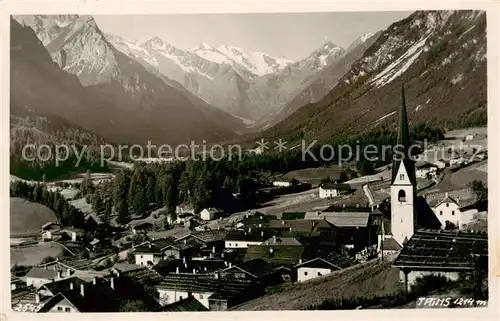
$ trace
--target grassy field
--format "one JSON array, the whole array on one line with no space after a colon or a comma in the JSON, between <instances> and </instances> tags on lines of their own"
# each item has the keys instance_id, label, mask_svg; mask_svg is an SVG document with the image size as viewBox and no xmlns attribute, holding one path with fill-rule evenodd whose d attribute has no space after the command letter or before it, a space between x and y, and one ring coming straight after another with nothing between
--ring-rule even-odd
<instances>
[{"instance_id":1,"label":"grassy field","mask_svg":"<svg viewBox=\"0 0 500 321\"><path fill-rule=\"evenodd\" d=\"M288 179L296 179L300 181L310 183L314 186L319 185L320 181L324 178L328 176L335 178L333 179L338 179L341 172L343 168L336 166L332 166L330 167L310 168L299 170L289 172L283 175L283 178Z\"/></svg>"},{"instance_id":2,"label":"grassy field","mask_svg":"<svg viewBox=\"0 0 500 321\"><path fill-rule=\"evenodd\" d=\"M52 242L50 243L42 243L31 246L21 247L12 246L10 251L11 253L10 259L11 265L17 264L20 265L35 265L40 263L42 259L48 256L55 257L62 255L64 251L61 245Z\"/></svg>"},{"instance_id":3,"label":"grassy field","mask_svg":"<svg viewBox=\"0 0 500 321\"><path fill-rule=\"evenodd\" d=\"M402 286L399 281L399 270L391 267L392 262L387 262L381 263L377 262L368 262L363 266L358 266L320 278L301 283L297 283L290 285L286 285L274 290L278 293L273 293L242 304L232 310L256 311L257 310L299 310L318 305L326 300L336 298L350 298L361 296L385 295L394 293L402 290Z\"/></svg>"},{"instance_id":4,"label":"grassy field","mask_svg":"<svg viewBox=\"0 0 500 321\"><path fill-rule=\"evenodd\" d=\"M10 229L11 237L15 237L30 236L35 234L38 235L43 224L53 221L57 221L57 218L54 212L50 209L42 204L31 202L21 198L10 198Z\"/></svg>"}]
</instances>

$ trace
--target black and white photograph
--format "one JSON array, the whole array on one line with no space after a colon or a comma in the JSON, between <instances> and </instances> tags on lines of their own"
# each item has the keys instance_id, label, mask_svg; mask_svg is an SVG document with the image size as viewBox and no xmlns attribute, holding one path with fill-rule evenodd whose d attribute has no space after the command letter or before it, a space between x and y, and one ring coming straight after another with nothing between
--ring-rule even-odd
<instances>
[{"instance_id":1,"label":"black and white photograph","mask_svg":"<svg viewBox=\"0 0 500 321\"><path fill-rule=\"evenodd\" d=\"M486 9L366 11L191 13L65 13L58 14L12 13L4 31L10 33L8 77L10 194L7 203L10 250L3 251L10 257L10 306L13 312L41 313L134 312L191 312L400 309L485 309L492 307L488 242L488 90L487 28L489 24Z\"/></svg>"}]
</instances>

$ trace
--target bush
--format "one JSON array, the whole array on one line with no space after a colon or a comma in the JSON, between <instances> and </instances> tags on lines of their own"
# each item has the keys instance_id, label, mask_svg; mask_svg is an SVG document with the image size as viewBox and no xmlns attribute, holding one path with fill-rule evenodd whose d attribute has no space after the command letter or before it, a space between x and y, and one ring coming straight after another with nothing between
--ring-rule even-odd
<instances>
[{"instance_id":1,"label":"bush","mask_svg":"<svg viewBox=\"0 0 500 321\"><path fill-rule=\"evenodd\" d=\"M44 264L52 262L56 260L54 257L50 256L48 256L44 257L41 261L41 264Z\"/></svg>"},{"instance_id":2,"label":"bush","mask_svg":"<svg viewBox=\"0 0 500 321\"><path fill-rule=\"evenodd\" d=\"M426 275L416 278L415 283L410 287L410 292L418 296L425 296L430 294L436 291L443 291L452 288L454 284L444 276L429 274L431 275Z\"/></svg>"}]
</instances>

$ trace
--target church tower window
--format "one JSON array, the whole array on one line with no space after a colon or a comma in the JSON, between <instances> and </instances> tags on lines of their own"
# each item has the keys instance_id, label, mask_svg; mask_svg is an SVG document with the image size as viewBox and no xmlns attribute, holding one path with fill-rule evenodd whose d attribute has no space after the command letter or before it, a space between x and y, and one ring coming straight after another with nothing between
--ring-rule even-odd
<instances>
[{"instance_id":1,"label":"church tower window","mask_svg":"<svg viewBox=\"0 0 500 321\"><path fill-rule=\"evenodd\" d=\"M398 193L398 198L399 202L406 202L406 192L404 190L400 190Z\"/></svg>"},{"instance_id":2,"label":"church tower window","mask_svg":"<svg viewBox=\"0 0 500 321\"><path fill-rule=\"evenodd\" d=\"M400 180L404 180L404 174L400 174Z\"/></svg>"}]
</instances>

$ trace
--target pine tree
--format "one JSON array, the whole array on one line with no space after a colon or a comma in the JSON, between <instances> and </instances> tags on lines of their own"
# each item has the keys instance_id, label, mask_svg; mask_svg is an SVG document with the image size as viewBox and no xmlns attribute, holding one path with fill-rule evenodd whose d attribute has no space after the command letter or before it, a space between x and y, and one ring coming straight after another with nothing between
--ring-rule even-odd
<instances>
[{"instance_id":1,"label":"pine tree","mask_svg":"<svg viewBox=\"0 0 500 321\"><path fill-rule=\"evenodd\" d=\"M128 223L130 220L130 215L128 207L126 200L123 200L122 202L121 200L117 207L118 216L117 217L117 222L120 224Z\"/></svg>"},{"instance_id":2,"label":"pine tree","mask_svg":"<svg viewBox=\"0 0 500 321\"><path fill-rule=\"evenodd\" d=\"M34 202L43 203L43 188L41 184L36 184L34 188L33 196Z\"/></svg>"},{"instance_id":3,"label":"pine tree","mask_svg":"<svg viewBox=\"0 0 500 321\"><path fill-rule=\"evenodd\" d=\"M103 223L109 223L110 218L112 213L112 204L111 200L107 199L105 203L102 218Z\"/></svg>"}]
</instances>

